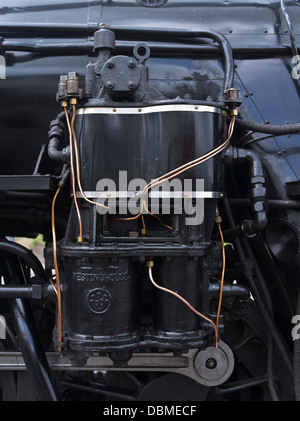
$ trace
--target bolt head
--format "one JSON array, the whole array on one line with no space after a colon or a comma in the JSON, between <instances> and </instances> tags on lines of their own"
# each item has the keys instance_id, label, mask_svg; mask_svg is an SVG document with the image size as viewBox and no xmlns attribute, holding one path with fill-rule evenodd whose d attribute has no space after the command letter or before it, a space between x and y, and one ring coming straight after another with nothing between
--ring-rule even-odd
<instances>
[{"instance_id":1,"label":"bolt head","mask_svg":"<svg viewBox=\"0 0 300 421\"><path fill-rule=\"evenodd\" d=\"M133 90L134 89L136 88L136 84L132 81L129 81L128 84L129 89Z\"/></svg>"},{"instance_id":2,"label":"bolt head","mask_svg":"<svg viewBox=\"0 0 300 421\"><path fill-rule=\"evenodd\" d=\"M213 358L208 358L206 362L206 367L210 369L212 369L216 368L217 364L217 361Z\"/></svg>"},{"instance_id":3,"label":"bolt head","mask_svg":"<svg viewBox=\"0 0 300 421\"><path fill-rule=\"evenodd\" d=\"M135 63L134 60L130 59L128 62L128 67L132 68L135 67Z\"/></svg>"},{"instance_id":4,"label":"bolt head","mask_svg":"<svg viewBox=\"0 0 300 421\"><path fill-rule=\"evenodd\" d=\"M114 85L112 81L110 81L110 80L105 83L106 88L111 89L112 89Z\"/></svg>"}]
</instances>

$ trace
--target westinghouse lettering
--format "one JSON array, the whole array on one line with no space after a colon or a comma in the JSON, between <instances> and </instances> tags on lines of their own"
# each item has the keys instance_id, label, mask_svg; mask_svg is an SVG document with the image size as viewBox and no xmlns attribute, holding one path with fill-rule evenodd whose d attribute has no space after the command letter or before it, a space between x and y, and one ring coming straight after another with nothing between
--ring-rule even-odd
<instances>
[{"instance_id":1,"label":"westinghouse lettering","mask_svg":"<svg viewBox=\"0 0 300 421\"><path fill-rule=\"evenodd\" d=\"M74 275L75 280L79 282L96 282L117 281L124 281L128 280L128 274L124 272L124 273L115 272L107 273L95 273L75 272Z\"/></svg>"}]
</instances>

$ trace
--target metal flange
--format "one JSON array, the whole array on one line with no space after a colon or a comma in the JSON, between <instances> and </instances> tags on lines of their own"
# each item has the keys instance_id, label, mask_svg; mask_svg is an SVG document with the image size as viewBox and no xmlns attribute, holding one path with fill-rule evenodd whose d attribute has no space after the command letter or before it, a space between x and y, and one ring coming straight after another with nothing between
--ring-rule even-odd
<instances>
[{"instance_id":1,"label":"metal flange","mask_svg":"<svg viewBox=\"0 0 300 421\"><path fill-rule=\"evenodd\" d=\"M232 352L228 345L221 341L219 341L218 347L207 347L205 350L199 351L194 360L194 366L196 371L200 378L198 381L202 384L208 386L215 386L219 385L223 383L229 378L232 373L234 366L234 357Z\"/></svg>"}]
</instances>

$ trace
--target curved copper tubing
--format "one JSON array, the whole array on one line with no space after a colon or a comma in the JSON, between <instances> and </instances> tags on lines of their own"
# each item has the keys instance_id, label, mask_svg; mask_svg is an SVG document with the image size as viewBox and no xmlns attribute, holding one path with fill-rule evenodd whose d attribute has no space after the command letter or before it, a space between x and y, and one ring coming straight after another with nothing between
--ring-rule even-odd
<instances>
[{"instance_id":1,"label":"curved copper tubing","mask_svg":"<svg viewBox=\"0 0 300 421\"><path fill-rule=\"evenodd\" d=\"M73 142L75 153L76 168L77 176L77 183L81 194L84 200L91 204L109 209L110 208L106 206L88 199L85 194L82 188L80 176L79 156L78 151L76 134L74 126L76 111L75 105L73 103L73 114L71 128L71 137L73 138Z\"/></svg>"},{"instance_id":2,"label":"curved copper tubing","mask_svg":"<svg viewBox=\"0 0 300 421\"><path fill-rule=\"evenodd\" d=\"M218 336L217 327L215 323L210 319L201 313L196 310L189 302L177 293L167 288L161 286L156 283L153 278L152 272L152 268L150 265L148 268L148 272L150 280L155 287L174 296L184 303L188 308L198 316L202 318L208 322L212 325L215 333L215 339L216 337L215 344L216 349L217 347L217 342Z\"/></svg>"},{"instance_id":3,"label":"curved copper tubing","mask_svg":"<svg viewBox=\"0 0 300 421\"><path fill-rule=\"evenodd\" d=\"M228 130L228 134L226 140L220 145L214 149L199 157L194 160L187 163L163 175L152 181L144 188L143 193L145 194L151 188L163 182L173 178L178 175L202 163L216 155L222 151L228 146L233 133L235 121L235 116L233 116L230 123Z\"/></svg>"},{"instance_id":4,"label":"curved copper tubing","mask_svg":"<svg viewBox=\"0 0 300 421\"><path fill-rule=\"evenodd\" d=\"M56 238L55 223L55 204L58 194L60 190L60 186L56 192L52 202L51 219L52 230L53 246L53 253L54 265L56 276L56 282L57 288L51 283L56 293L57 297L57 332L58 340L59 344L62 342L62 322L61 299L61 295L60 282L58 265L57 258ZM62 350L60 344L57 351L61 352Z\"/></svg>"},{"instance_id":5,"label":"curved copper tubing","mask_svg":"<svg viewBox=\"0 0 300 421\"><path fill-rule=\"evenodd\" d=\"M220 286L219 300L218 307L216 323L217 331L218 333L219 327L219 321L221 309L222 298L224 281L225 273L226 260L225 257L225 247L223 235L220 222L219 224L218 222L218 227L221 239L222 249L222 262L223 260L222 267L222 272Z\"/></svg>"},{"instance_id":6,"label":"curved copper tubing","mask_svg":"<svg viewBox=\"0 0 300 421\"><path fill-rule=\"evenodd\" d=\"M72 131L71 127L68 113L66 109L66 107L64 107L65 114L69 132L70 155L71 172L72 178L72 183L73 197L77 213L79 226L79 237L82 238L82 224L80 212L79 207L77 201L75 183L75 177L73 159L73 148ZM72 124L74 124L74 120L75 116L73 116L72 120Z\"/></svg>"}]
</instances>

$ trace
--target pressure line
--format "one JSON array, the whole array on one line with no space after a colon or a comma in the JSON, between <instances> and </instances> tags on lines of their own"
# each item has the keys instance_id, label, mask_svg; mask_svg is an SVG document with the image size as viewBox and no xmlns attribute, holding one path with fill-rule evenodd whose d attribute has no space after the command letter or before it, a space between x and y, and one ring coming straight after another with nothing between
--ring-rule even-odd
<instances>
[{"instance_id":1,"label":"pressure line","mask_svg":"<svg viewBox=\"0 0 300 421\"><path fill-rule=\"evenodd\" d=\"M73 141L74 148L75 154L76 169L77 177L77 183L81 194L84 200L91 204L109 209L109 207L99 203L93 201L87 198L81 184L80 169L80 165L78 149L75 128L75 122L76 108L74 103L73 106L73 114L71 126L71 131L70 135Z\"/></svg>"},{"instance_id":2,"label":"pressure line","mask_svg":"<svg viewBox=\"0 0 300 421\"><path fill-rule=\"evenodd\" d=\"M76 209L78 219L79 227L79 232L78 241L83 241L83 232L82 223L79 206L78 205L76 187L76 181L81 194L84 200L91 204L109 209L109 207L99 203L89 200L86 196L81 184L80 170L79 155L78 151L76 133L74 128L75 124L76 108L74 103L73 106L73 113L71 123L66 107L64 107L69 134L70 152L70 161L72 180L72 186L73 198ZM76 167L76 178L75 175L74 160Z\"/></svg>"},{"instance_id":3,"label":"pressure line","mask_svg":"<svg viewBox=\"0 0 300 421\"><path fill-rule=\"evenodd\" d=\"M147 262L149 278L153 285L157 288L174 296L180 300L192 311L197 315L207 321L213 326L215 334L215 348L218 348L219 332L219 323L221 308L223 291L225 272L226 263L225 252L225 244L221 227L221 219L218 208L217 206L216 215L216 223L217 223L221 239L222 255L222 272L220 284L220 288L218 306L216 321L216 324L210 319L195 309L190 303L177 293L167 288L159 286L153 279L152 268L154 264L152 261Z\"/></svg>"},{"instance_id":4,"label":"pressure line","mask_svg":"<svg viewBox=\"0 0 300 421\"><path fill-rule=\"evenodd\" d=\"M193 312L207 321L213 326L215 333L215 347L218 348L218 339L219 321L221 308L223 288L225 272L225 247L223 235L221 227L221 219L217 207L216 216L216 220L221 237L222 249L222 274L221 278L219 300L218 307L216 324L211 320L195 309L185 299L175 292L169 289L160 286L153 280L152 269L153 262L148 262L148 267L149 277L152 283L155 287L176 297L182 301ZM195 160L183 165L156 179L149 183L145 188L143 192L145 194L152 187L172 178L202 163L216 155L225 149L229 144L233 133L235 121L235 117L233 116L229 125L227 138L223 144ZM143 206L146 206L144 199Z\"/></svg>"},{"instance_id":5,"label":"pressure line","mask_svg":"<svg viewBox=\"0 0 300 421\"><path fill-rule=\"evenodd\" d=\"M61 352L62 350L61 346L62 340L62 316L61 295L60 280L59 275L59 271L57 259L57 244L56 240L55 219L55 203L58 195L60 191L61 187L58 187L53 199L52 203L51 220L52 229L53 249L53 255L54 265L56 276L56 286L58 287L53 289L55 290L57 297L57 335L59 347L58 345L58 351Z\"/></svg>"},{"instance_id":6,"label":"pressure line","mask_svg":"<svg viewBox=\"0 0 300 421\"><path fill-rule=\"evenodd\" d=\"M69 116L66 107L64 107L69 134L70 154L70 162L71 168L72 182L73 198L76 209L78 219L79 229L79 239L83 240L82 239L82 224L80 212L79 207L77 201L76 191L75 184L75 177L73 159L73 147L72 130L71 128ZM73 122L74 117L73 115L72 124Z\"/></svg>"},{"instance_id":7,"label":"pressure line","mask_svg":"<svg viewBox=\"0 0 300 421\"><path fill-rule=\"evenodd\" d=\"M229 124L227 138L222 144L203 155L199 157L194 160L187 163L155 179L146 185L142 192L144 197L145 196L150 189L164 182L173 178L194 167L199 165L220 153L230 144L230 140L232 136L235 124L235 116L233 116ZM152 216L157 218L160 222L163 225L170 229L173 228L163 223L157 215L151 213L148 208L146 202L145 198L141 196L141 208L138 214L132 217L124 218L119 218L116 220L133 220L138 218L142 215L144 210Z\"/></svg>"},{"instance_id":8,"label":"pressure line","mask_svg":"<svg viewBox=\"0 0 300 421\"><path fill-rule=\"evenodd\" d=\"M229 144L233 133L235 122L235 116L233 116L230 122L228 130L228 134L226 140L222 144L198 158L183 165L163 175L152 181L144 188L143 193L146 194L148 190L166 181L171 179L188 170L198 165L199 165L223 151Z\"/></svg>"},{"instance_id":9,"label":"pressure line","mask_svg":"<svg viewBox=\"0 0 300 421\"><path fill-rule=\"evenodd\" d=\"M167 288L161 286L156 283L153 277L152 269L153 263L154 262L150 261L148 263L147 261L149 279L154 286L160 290L170 294L174 296L184 303L188 308L198 316L202 318L212 325L214 330L215 336L215 348L219 347L218 346L218 333L216 324L210 319L198 311L185 299L182 296L175 292Z\"/></svg>"},{"instance_id":10,"label":"pressure line","mask_svg":"<svg viewBox=\"0 0 300 421\"><path fill-rule=\"evenodd\" d=\"M225 252L225 246L223 234L221 226L221 217L220 217L218 208L217 206L216 217L216 222L218 226L219 232L221 238L222 256L222 272L220 286L219 300L218 307L216 323L217 333L219 330L219 323L221 308L223 291L225 272L226 261Z\"/></svg>"}]
</instances>

